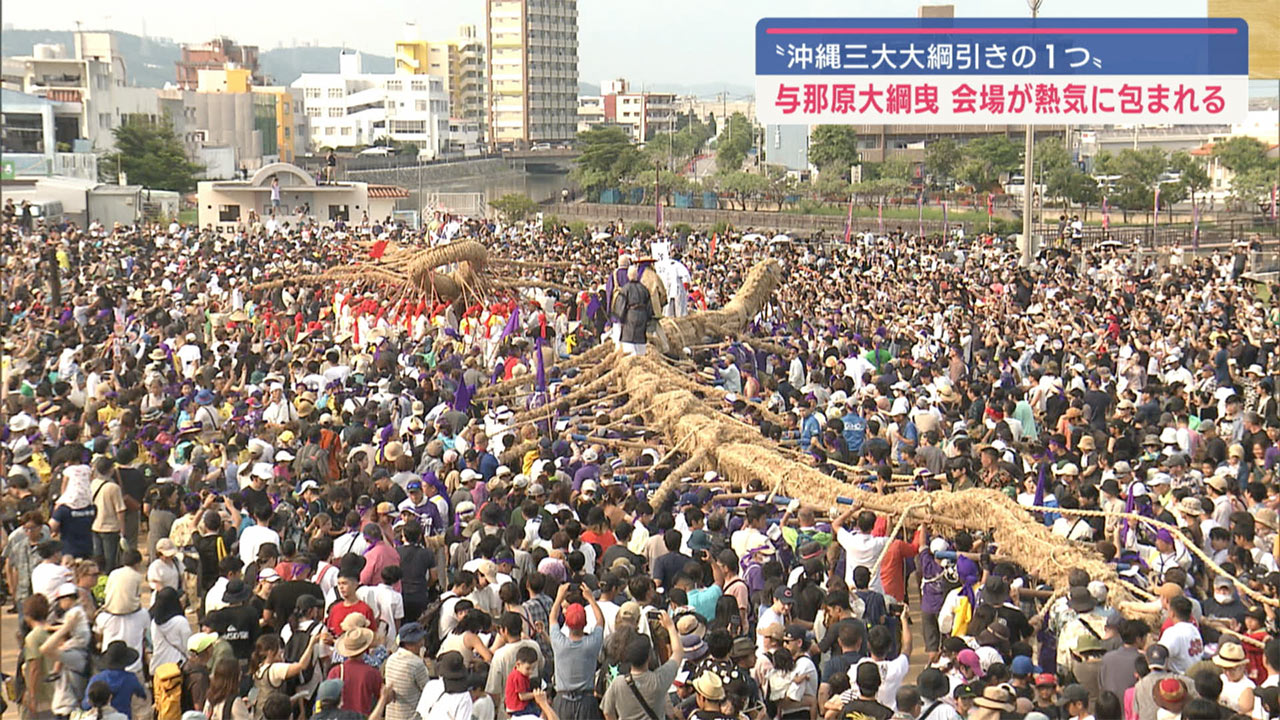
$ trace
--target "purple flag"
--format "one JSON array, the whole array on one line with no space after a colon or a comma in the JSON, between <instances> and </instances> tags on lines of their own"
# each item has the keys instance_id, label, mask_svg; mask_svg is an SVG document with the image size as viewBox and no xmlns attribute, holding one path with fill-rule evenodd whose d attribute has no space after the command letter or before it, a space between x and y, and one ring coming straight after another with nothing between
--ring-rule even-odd
<instances>
[{"instance_id":1,"label":"purple flag","mask_svg":"<svg viewBox=\"0 0 1280 720\"><path fill-rule=\"evenodd\" d=\"M458 388L451 404L452 409L461 412L465 412L469 407L477 387L473 384L469 385L461 383Z\"/></svg>"},{"instance_id":2,"label":"purple flag","mask_svg":"<svg viewBox=\"0 0 1280 720\"><path fill-rule=\"evenodd\" d=\"M505 325L502 333L499 339L500 342L512 334L516 332L519 326L520 316L519 306L517 305L513 310Z\"/></svg>"}]
</instances>

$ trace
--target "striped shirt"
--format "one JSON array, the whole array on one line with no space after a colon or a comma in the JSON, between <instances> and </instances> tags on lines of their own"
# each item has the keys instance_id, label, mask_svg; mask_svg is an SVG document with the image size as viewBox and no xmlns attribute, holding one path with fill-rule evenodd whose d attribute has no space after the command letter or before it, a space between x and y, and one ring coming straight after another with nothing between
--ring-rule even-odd
<instances>
[{"instance_id":1,"label":"striped shirt","mask_svg":"<svg viewBox=\"0 0 1280 720\"><path fill-rule=\"evenodd\" d=\"M415 720L417 716L417 707L422 691L429 679L428 671L422 659L412 652L404 648L400 648L387 659L384 668L385 675L384 682L395 690L395 700L387 704L385 712L386 720Z\"/></svg>"}]
</instances>

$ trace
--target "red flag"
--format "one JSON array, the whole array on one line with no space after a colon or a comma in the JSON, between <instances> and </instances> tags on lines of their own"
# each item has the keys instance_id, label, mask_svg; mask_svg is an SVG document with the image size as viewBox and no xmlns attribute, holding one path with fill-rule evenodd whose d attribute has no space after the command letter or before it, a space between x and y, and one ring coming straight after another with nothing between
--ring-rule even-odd
<instances>
[{"instance_id":1,"label":"red flag","mask_svg":"<svg viewBox=\"0 0 1280 720\"><path fill-rule=\"evenodd\" d=\"M375 260L383 256L384 253L388 244L387 240L383 239L375 242L371 247L369 255L370 259Z\"/></svg>"},{"instance_id":2,"label":"red flag","mask_svg":"<svg viewBox=\"0 0 1280 720\"><path fill-rule=\"evenodd\" d=\"M714 256L716 251L717 242L718 234L713 234L710 243L709 250L711 255Z\"/></svg>"},{"instance_id":3,"label":"red flag","mask_svg":"<svg viewBox=\"0 0 1280 720\"><path fill-rule=\"evenodd\" d=\"M993 215L994 210L993 201L993 193L989 192L987 200L987 210L989 217Z\"/></svg>"}]
</instances>

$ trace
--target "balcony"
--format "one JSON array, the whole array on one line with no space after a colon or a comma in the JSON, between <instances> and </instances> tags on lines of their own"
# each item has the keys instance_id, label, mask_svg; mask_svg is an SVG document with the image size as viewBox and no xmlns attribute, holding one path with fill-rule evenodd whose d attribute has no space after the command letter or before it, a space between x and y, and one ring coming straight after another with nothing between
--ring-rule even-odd
<instances>
[{"instance_id":1,"label":"balcony","mask_svg":"<svg viewBox=\"0 0 1280 720\"><path fill-rule=\"evenodd\" d=\"M55 153L51 159L45 155L33 153L6 153L4 155L5 161L13 161L15 176L61 176L89 180L98 180L97 164L98 156L93 153Z\"/></svg>"}]
</instances>

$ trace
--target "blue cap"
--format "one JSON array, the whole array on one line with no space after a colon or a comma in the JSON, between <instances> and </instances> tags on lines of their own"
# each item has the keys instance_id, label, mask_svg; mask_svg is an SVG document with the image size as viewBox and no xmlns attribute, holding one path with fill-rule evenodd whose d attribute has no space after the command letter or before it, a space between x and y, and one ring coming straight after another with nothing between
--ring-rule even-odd
<instances>
[{"instance_id":1,"label":"blue cap","mask_svg":"<svg viewBox=\"0 0 1280 720\"><path fill-rule=\"evenodd\" d=\"M422 481L414 479L416 480L411 480L407 483L406 488L407 490L420 489L422 488Z\"/></svg>"},{"instance_id":2,"label":"blue cap","mask_svg":"<svg viewBox=\"0 0 1280 720\"><path fill-rule=\"evenodd\" d=\"M418 642L424 639L426 635L425 629L418 622L410 622L401 627L399 634L399 640L401 644Z\"/></svg>"},{"instance_id":3,"label":"blue cap","mask_svg":"<svg viewBox=\"0 0 1280 720\"><path fill-rule=\"evenodd\" d=\"M1025 676L1039 673L1040 669L1034 665L1030 657L1021 655L1014 658L1010 666L1010 673L1015 676Z\"/></svg>"}]
</instances>

